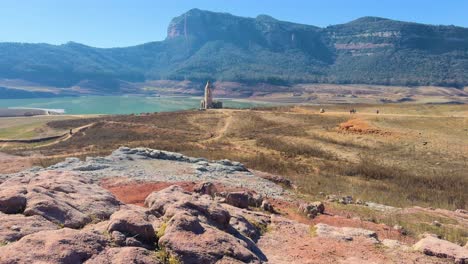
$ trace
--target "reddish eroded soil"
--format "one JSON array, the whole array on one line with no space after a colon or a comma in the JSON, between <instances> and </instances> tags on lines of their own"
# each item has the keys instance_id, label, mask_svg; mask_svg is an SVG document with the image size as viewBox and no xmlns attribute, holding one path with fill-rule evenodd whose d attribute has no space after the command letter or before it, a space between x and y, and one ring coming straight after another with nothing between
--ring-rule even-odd
<instances>
[{"instance_id":1,"label":"reddish eroded soil","mask_svg":"<svg viewBox=\"0 0 468 264\"><path fill-rule=\"evenodd\" d=\"M186 191L192 192L197 182L139 182L130 180L127 178L108 178L101 181L101 186L106 189L110 191L120 201L126 204L132 204L140 206L144 206L144 201L148 195L155 191L159 191L173 185L177 185L181 187ZM228 187L218 183L214 183L216 188L218 192L228 191L229 192L236 191L240 191L243 189Z\"/></svg>"},{"instance_id":2,"label":"reddish eroded soil","mask_svg":"<svg viewBox=\"0 0 468 264\"><path fill-rule=\"evenodd\" d=\"M298 212L298 202L268 199L279 214L273 215L268 230L262 236L256 245L268 258L269 263L288 263L292 264L321 263L349 263L354 264L363 263L447 263L446 260L424 256L417 252L386 248L375 244L362 237L358 237L350 241L342 241L330 238L318 237L314 232L313 226L320 223L338 227L349 227L362 228L376 232L380 240L389 239L398 240L404 244L410 245L415 242L413 238L402 235L397 231L385 225L365 221L349 216L347 212L338 210L326 209L325 214L319 216L314 219L310 219ZM143 206L145 198L152 192L161 190L172 185L178 185L186 191L192 192L197 183L193 182L138 182L125 178L108 178L101 181L101 186L113 193L121 202ZM220 183L215 183L217 191L240 191L240 189L230 188Z\"/></svg>"},{"instance_id":3,"label":"reddish eroded soil","mask_svg":"<svg viewBox=\"0 0 468 264\"><path fill-rule=\"evenodd\" d=\"M0 174L16 173L29 168L32 166L32 159L7 154L3 153L0 152Z\"/></svg>"},{"instance_id":4,"label":"reddish eroded soil","mask_svg":"<svg viewBox=\"0 0 468 264\"><path fill-rule=\"evenodd\" d=\"M378 224L371 222L350 217L349 212L330 209L325 203L325 214L320 215L313 219L308 218L303 214L298 211L298 204L285 201L274 200L276 201L271 201L275 209L289 219L308 225L314 225L320 223L338 227L348 227L361 228L374 231L381 240L386 239L390 239L397 240L406 244L411 244L416 241L414 238L403 235L399 232L388 226L383 224Z\"/></svg>"},{"instance_id":5,"label":"reddish eroded soil","mask_svg":"<svg viewBox=\"0 0 468 264\"><path fill-rule=\"evenodd\" d=\"M368 134L387 135L391 135L392 133L393 132L383 130L373 126L366 121L360 118L354 118L340 124L338 128L340 132L345 132L361 134Z\"/></svg>"},{"instance_id":6,"label":"reddish eroded soil","mask_svg":"<svg viewBox=\"0 0 468 264\"><path fill-rule=\"evenodd\" d=\"M410 237L402 235L397 231L383 224L378 224L358 219L349 218L346 211L331 210L326 208L325 214L319 216L314 219L310 219L298 212L298 204L280 200L274 200L270 199L270 201L278 212L289 219L308 225L314 225L318 223L322 223L338 227L353 227L371 230L377 233L380 239L391 239L398 240L405 243L415 243L414 239ZM101 181L101 186L108 190L115 195L117 199L126 204L133 204L143 206L146 197L151 193L155 191L159 191L172 185L177 185L188 191L192 192L197 183L193 182L138 182L129 180L125 178L108 178ZM250 191L245 189L235 188L231 188L219 183L214 183L218 192L227 191Z\"/></svg>"},{"instance_id":7,"label":"reddish eroded soil","mask_svg":"<svg viewBox=\"0 0 468 264\"><path fill-rule=\"evenodd\" d=\"M189 191L193 190L195 183L191 182L150 182L152 183L142 182L116 183L114 179L106 179L101 182L101 186L109 191L114 194L117 199L123 203L128 204L133 204L141 206L144 206L144 202L146 197L150 194L155 191L159 191L168 187L172 185L177 185L183 188L184 190Z\"/></svg>"},{"instance_id":8,"label":"reddish eroded soil","mask_svg":"<svg viewBox=\"0 0 468 264\"><path fill-rule=\"evenodd\" d=\"M308 225L293 224L293 222L278 221L273 223L269 231L263 235L257 244L264 254L268 256L269 263L311 264L326 263L347 263L345 264L378 263L448 263L444 260L423 256L416 252L408 252L397 250L386 249L371 243L364 238L357 238L352 241L339 241L315 236Z\"/></svg>"}]
</instances>

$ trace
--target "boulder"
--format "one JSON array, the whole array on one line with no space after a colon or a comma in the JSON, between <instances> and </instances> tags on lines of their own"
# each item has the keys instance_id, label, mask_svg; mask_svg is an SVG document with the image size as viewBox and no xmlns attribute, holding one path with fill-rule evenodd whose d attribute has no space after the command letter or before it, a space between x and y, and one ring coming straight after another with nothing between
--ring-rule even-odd
<instances>
[{"instance_id":1,"label":"boulder","mask_svg":"<svg viewBox=\"0 0 468 264\"><path fill-rule=\"evenodd\" d=\"M61 263L74 264L82 263L105 249L107 242L104 236L91 232L75 230L67 228L49 231L42 231L23 237L18 241L0 248L0 263Z\"/></svg>"},{"instance_id":2,"label":"boulder","mask_svg":"<svg viewBox=\"0 0 468 264\"><path fill-rule=\"evenodd\" d=\"M171 218L167 225L164 235L160 238L158 243L160 247L165 249L170 255L175 257L185 264L195 264L202 263L206 264L215 263L223 258L228 257L246 263L260 263L260 258L249 249L249 244L242 240L235 237L230 234L202 222L197 217L182 212L175 215Z\"/></svg>"},{"instance_id":3,"label":"boulder","mask_svg":"<svg viewBox=\"0 0 468 264\"><path fill-rule=\"evenodd\" d=\"M167 208L168 208L173 204L177 202L184 202L193 200L191 193L184 191L180 186L174 185L159 191L153 192L145 198L145 206L151 209L152 213L158 213L164 215Z\"/></svg>"},{"instance_id":4,"label":"boulder","mask_svg":"<svg viewBox=\"0 0 468 264\"><path fill-rule=\"evenodd\" d=\"M457 209L456 208L455 213L464 215L468 215L468 211L463 209Z\"/></svg>"},{"instance_id":5,"label":"boulder","mask_svg":"<svg viewBox=\"0 0 468 264\"><path fill-rule=\"evenodd\" d=\"M8 214L13 214L22 213L26 206L26 199L25 195L27 192L26 188L17 186L13 186L3 187L3 189L1 184L0 187L0 212ZM9 184L4 184L7 185Z\"/></svg>"},{"instance_id":6,"label":"boulder","mask_svg":"<svg viewBox=\"0 0 468 264\"><path fill-rule=\"evenodd\" d=\"M338 202L340 199L340 197L336 195L327 195L326 198L328 202Z\"/></svg>"},{"instance_id":7,"label":"boulder","mask_svg":"<svg viewBox=\"0 0 468 264\"><path fill-rule=\"evenodd\" d=\"M126 241L126 236L122 233L118 231L112 231L111 236L112 241L115 245L120 246L124 246Z\"/></svg>"},{"instance_id":8,"label":"boulder","mask_svg":"<svg viewBox=\"0 0 468 264\"><path fill-rule=\"evenodd\" d=\"M226 195L225 200L226 203L236 207L243 208L248 208L249 204L249 194L245 192L231 192Z\"/></svg>"},{"instance_id":9,"label":"boulder","mask_svg":"<svg viewBox=\"0 0 468 264\"><path fill-rule=\"evenodd\" d=\"M194 188L194 192L211 196L214 196L217 191L216 192L216 188L214 184L210 182L204 182L197 184Z\"/></svg>"},{"instance_id":10,"label":"boulder","mask_svg":"<svg viewBox=\"0 0 468 264\"><path fill-rule=\"evenodd\" d=\"M353 197L351 196L344 196L339 199L339 203L346 204L352 204L353 202Z\"/></svg>"},{"instance_id":11,"label":"boulder","mask_svg":"<svg viewBox=\"0 0 468 264\"><path fill-rule=\"evenodd\" d=\"M47 195L47 190L37 190L40 188L37 188L28 193L28 203L23 215L32 216L36 215L41 216L54 223L62 227L76 228L80 228L87 224L87 223L91 222L91 218L85 214L79 211L62 200L56 199Z\"/></svg>"},{"instance_id":12,"label":"boulder","mask_svg":"<svg viewBox=\"0 0 468 264\"><path fill-rule=\"evenodd\" d=\"M351 196L343 196L331 195L327 195L326 197L328 202L336 202L344 204L352 204L353 202L353 197Z\"/></svg>"},{"instance_id":13,"label":"boulder","mask_svg":"<svg viewBox=\"0 0 468 264\"><path fill-rule=\"evenodd\" d=\"M468 249L464 248L463 247L445 240L440 239L432 236L427 236L422 239L413 246L413 249L422 252L427 255L431 256L435 256L441 258L446 258L456 261L454 262L462 264L467 263L468 259Z\"/></svg>"},{"instance_id":14,"label":"boulder","mask_svg":"<svg viewBox=\"0 0 468 264\"><path fill-rule=\"evenodd\" d=\"M244 235L248 237L253 241L257 241L260 237L261 234L257 227L255 226L250 222L243 216L239 214L240 215L235 215L231 217L230 221L230 225L239 232Z\"/></svg>"},{"instance_id":15,"label":"boulder","mask_svg":"<svg viewBox=\"0 0 468 264\"><path fill-rule=\"evenodd\" d=\"M0 192L9 194L3 197L15 197L15 199L6 199L9 205L3 208L10 208L7 212L21 211L27 216L39 215L55 223L60 226L74 228L80 228L89 223L108 218L113 212L119 209L120 203L113 195L96 184L90 179L82 175L71 172L49 171L41 171L35 174L28 174L21 177L13 177L4 182L0 186Z\"/></svg>"},{"instance_id":16,"label":"boulder","mask_svg":"<svg viewBox=\"0 0 468 264\"><path fill-rule=\"evenodd\" d=\"M125 240L125 245L131 247L145 247L145 245L143 243L136 239L132 237L127 237Z\"/></svg>"},{"instance_id":17,"label":"boulder","mask_svg":"<svg viewBox=\"0 0 468 264\"><path fill-rule=\"evenodd\" d=\"M104 221L89 224L82 228L81 230L83 230L95 232L103 234L107 232L108 225L109 221L108 220L104 220Z\"/></svg>"},{"instance_id":18,"label":"boulder","mask_svg":"<svg viewBox=\"0 0 468 264\"><path fill-rule=\"evenodd\" d=\"M157 240L156 236L155 231L152 224L152 218L156 218L153 216L148 214L142 209L136 206L129 206L114 213L110 218L107 230L111 234L115 231L119 232L127 237L131 237L143 243L151 245Z\"/></svg>"},{"instance_id":19,"label":"boulder","mask_svg":"<svg viewBox=\"0 0 468 264\"><path fill-rule=\"evenodd\" d=\"M192 194L184 191L178 186L171 186L160 191L151 193L145 200L145 204L149 207L149 212L163 215L167 220L179 212L186 212L194 216L197 216L202 221L206 223L212 224L220 228L226 228L229 224L230 217L229 212L224 209L210 197L205 195L201 196Z\"/></svg>"},{"instance_id":20,"label":"boulder","mask_svg":"<svg viewBox=\"0 0 468 264\"><path fill-rule=\"evenodd\" d=\"M319 201L315 201L317 202L312 202L310 205L316 208L317 208L318 213L323 214L325 210L325 207L323 203Z\"/></svg>"},{"instance_id":21,"label":"boulder","mask_svg":"<svg viewBox=\"0 0 468 264\"><path fill-rule=\"evenodd\" d=\"M252 252L261 252L250 239L255 239L259 237L258 228L242 216L231 217L229 211L215 201L213 197L206 195L192 194L177 186L171 186L160 191L151 193L145 200L145 204L149 207L148 212L160 214L167 222L158 229L158 244L160 248L183 263L216 263L224 258L249 263L254 263L265 257ZM229 208L241 209L225 204Z\"/></svg>"},{"instance_id":22,"label":"boulder","mask_svg":"<svg viewBox=\"0 0 468 264\"><path fill-rule=\"evenodd\" d=\"M274 213L275 211L273 207L269 201L267 200L263 200L260 208L265 211L268 212Z\"/></svg>"},{"instance_id":23,"label":"boulder","mask_svg":"<svg viewBox=\"0 0 468 264\"><path fill-rule=\"evenodd\" d=\"M353 238L360 237L366 238L372 243L378 243L377 234L373 231L360 228L342 227L335 227L320 223L320 224L315 225L315 232L319 237L323 237L337 240L346 241L351 241L355 239Z\"/></svg>"},{"instance_id":24,"label":"boulder","mask_svg":"<svg viewBox=\"0 0 468 264\"><path fill-rule=\"evenodd\" d=\"M16 241L25 236L31 234L41 231L48 230L54 230L59 228L57 225L47 220L43 217L38 215L27 217L23 215L19 214L9 215L0 213L0 242L4 242L8 243Z\"/></svg>"},{"instance_id":25,"label":"boulder","mask_svg":"<svg viewBox=\"0 0 468 264\"><path fill-rule=\"evenodd\" d=\"M325 209L324 204L321 202L314 202L312 203L303 203L299 205L299 211L306 215L306 216L310 218L314 218L319 214L323 214Z\"/></svg>"},{"instance_id":26,"label":"boulder","mask_svg":"<svg viewBox=\"0 0 468 264\"><path fill-rule=\"evenodd\" d=\"M255 193L251 193L249 192L247 193L248 197L248 202L249 206L254 207L260 207L264 199L263 200L263 196Z\"/></svg>"},{"instance_id":27,"label":"boulder","mask_svg":"<svg viewBox=\"0 0 468 264\"><path fill-rule=\"evenodd\" d=\"M109 248L85 262L85 264L127 264L131 263L136 264L162 264L155 256L154 251L152 251L138 247L125 247L121 248Z\"/></svg>"}]
</instances>

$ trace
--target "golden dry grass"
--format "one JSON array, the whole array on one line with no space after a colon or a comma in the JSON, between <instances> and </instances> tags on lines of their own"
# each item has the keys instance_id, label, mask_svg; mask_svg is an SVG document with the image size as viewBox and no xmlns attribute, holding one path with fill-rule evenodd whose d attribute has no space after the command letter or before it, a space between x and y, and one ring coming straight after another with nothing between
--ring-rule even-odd
<instances>
[{"instance_id":1,"label":"golden dry grass","mask_svg":"<svg viewBox=\"0 0 468 264\"><path fill-rule=\"evenodd\" d=\"M59 158L78 155L105 155L123 144L132 147L142 146L179 152L189 155L217 159L226 158L243 162L250 168L284 175L293 180L301 192L314 195L320 192L352 195L359 199L397 206L421 205L452 209L468 207L468 176L466 172L468 167L468 128L467 105L352 105L326 106L326 114L319 114L318 109L322 107L286 107L252 110L234 110L192 111L154 114L145 116L117 116L50 122L49 127L60 130L79 127L89 123L96 124L74 136L69 140L35 150L46 156L37 164L48 164L49 157L54 162ZM343 130L338 127L351 119L360 120L353 129ZM29 155L31 150L24 146L10 151L17 154ZM349 108L356 108L359 114L349 115ZM378 107L381 114L374 114Z\"/></svg>"}]
</instances>

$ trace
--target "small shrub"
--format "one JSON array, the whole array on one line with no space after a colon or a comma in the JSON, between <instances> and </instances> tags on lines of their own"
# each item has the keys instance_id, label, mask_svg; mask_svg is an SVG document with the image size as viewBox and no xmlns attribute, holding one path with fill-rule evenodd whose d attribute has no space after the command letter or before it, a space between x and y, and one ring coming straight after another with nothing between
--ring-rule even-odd
<instances>
[{"instance_id":1,"label":"small shrub","mask_svg":"<svg viewBox=\"0 0 468 264\"><path fill-rule=\"evenodd\" d=\"M325 151L321 148L317 146L314 146L302 143L297 143L290 141L288 142L282 139L275 137L268 137L259 137L256 141L257 145L264 147L281 152L284 156L292 158L299 156L310 157L314 157L326 159L335 159L334 155L330 153Z\"/></svg>"},{"instance_id":2,"label":"small shrub","mask_svg":"<svg viewBox=\"0 0 468 264\"><path fill-rule=\"evenodd\" d=\"M156 258L161 262L164 264L181 264L182 262L176 257L171 255L165 248L160 248L156 253Z\"/></svg>"},{"instance_id":3,"label":"small shrub","mask_svg":"<svg viewBox=\"0 0 468 264\"><path fill-rule=\"evenodd\" d=\"M164 236L167 226L167 223L164 222L158 230L156 234L156 235L158 239L162 237L163 236Z\"/></svg>"}]
</instances>

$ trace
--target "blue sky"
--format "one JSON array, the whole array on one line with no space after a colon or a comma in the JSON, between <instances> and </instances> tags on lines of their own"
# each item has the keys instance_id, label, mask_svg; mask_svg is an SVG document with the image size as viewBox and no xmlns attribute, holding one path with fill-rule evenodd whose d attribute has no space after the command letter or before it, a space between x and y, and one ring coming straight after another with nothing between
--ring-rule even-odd
<instances>
[{"instance_id":1,"label":"blue sky","mask_svg":"<svg viewBox=\"0 0 468 264\"><path fill-rule=\"evenodd\" d=\"M184 0L168 0L164 1L156 0L0 0L0 42L23 42L61 44L70 41L78 42L97 47L118 47L127 46L165 39L167 25L173 17L177 16L192 8L231 13L235 15L254 17L260 14L268 14L278 19L319 26L324 26L346 22L364 16L378 16L401 20L433 24L450 24L468 27L468 0L318 0Z\"/></svg>"}]
</instances>

